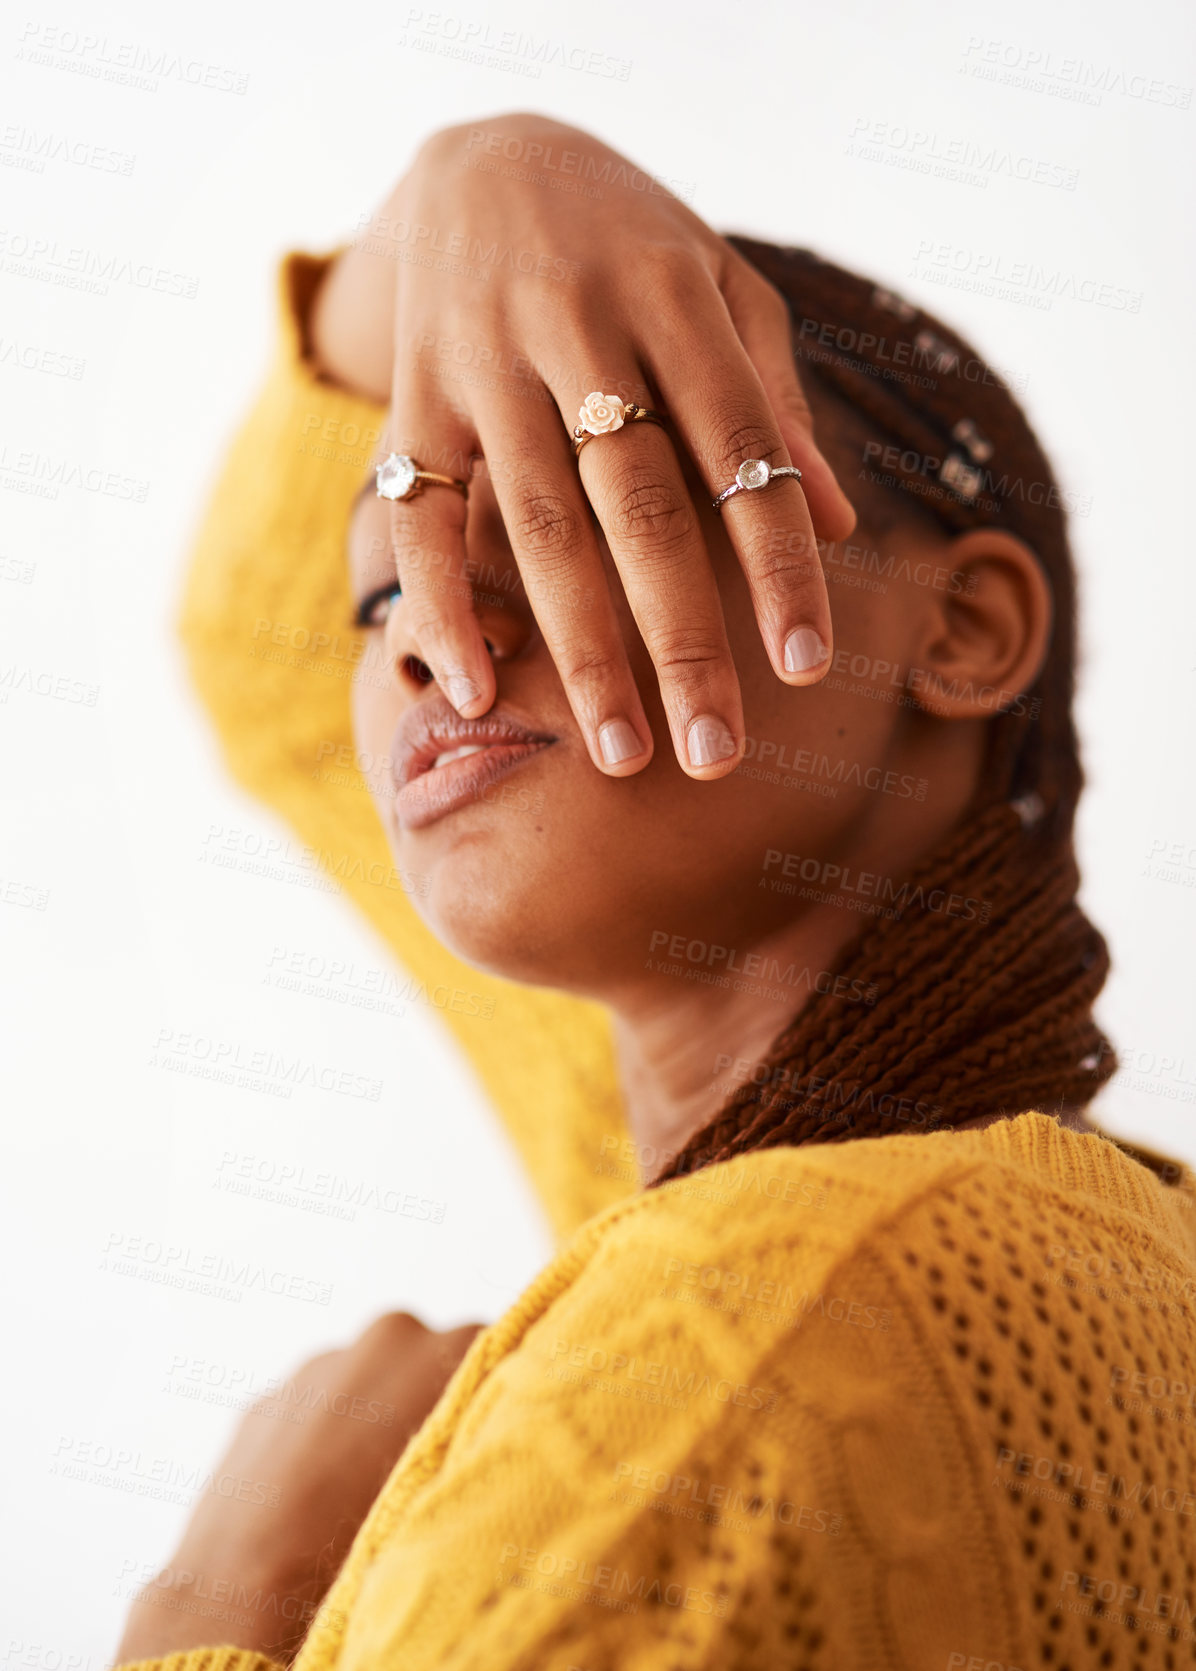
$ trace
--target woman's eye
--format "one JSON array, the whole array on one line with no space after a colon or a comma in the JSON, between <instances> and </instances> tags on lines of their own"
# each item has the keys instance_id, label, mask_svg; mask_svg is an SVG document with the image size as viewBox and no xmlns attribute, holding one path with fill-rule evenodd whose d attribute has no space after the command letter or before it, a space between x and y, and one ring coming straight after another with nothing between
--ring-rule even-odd
<instances>
[{"instance_id":1,"label":"woman's eye","mask_svg":"<svg viewBox=\"0 0 1196 1671\"><path fill-rule=\"evenodd\" d=\"M368 593L359 603L355 617L355 625L366 629L385 626L393 603L401 594L401 586L395 581Z\"/></svg>"}]
</instances>

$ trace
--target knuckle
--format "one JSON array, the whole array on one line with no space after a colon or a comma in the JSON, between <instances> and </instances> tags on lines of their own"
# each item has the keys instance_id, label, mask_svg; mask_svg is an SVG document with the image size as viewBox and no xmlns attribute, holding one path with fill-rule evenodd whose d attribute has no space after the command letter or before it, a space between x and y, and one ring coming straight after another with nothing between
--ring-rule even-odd
<instances>
[{"instance_id":1,"label":"knuckle","mask_svg":"<svg viewBox=\"0 0 1196 1671\"><path fill-rule=\"evenodd\" d=\"M761 458L772 463L781 449L780 439L774 426L758 411L746 411L742 408L728 407L714 415L714 425L722 451L715 458L720 479L733 474L746 458Z\"/></svg>"},{"instance_id":2,"label":"knuckle","mask_svg":"<svg viewBox=\"0 0 1196 1671\"><path fill-rule=\"evenodd\" d=\"M674 624L651 631L648 636L648 647L654 664L660 673L669 675L678 681L690 684L706 679L713 668L728 660L728 647L722 638L703 625L679 626Z\"/></svg>"},{"instance_id":3,"label":"knuckle","mask_svg":"<svg viewBox=\"0 0 1196 1671\"><path fill-rule=\"evenodd\" d=\"M751 577L753 587L763 590L772 595L790 597L808 592L821 590L822 572L816 557L808 560L769 562L752 568Z\"/></svg>"},{"instance_id":4,"label":"knuckle","mask_svg":"<svg viewBox=\"0 0 1196 1671\"><path fill-rule=\"evenodd\" d=\"M407 1312L393 1312L380 1315L363 1332L358 1343L362 1346L385 1346L406 1343L422 1338L430 1332L418 1318Z\"/></svg>"},{"instance_id":5,"label":"knuckle","mask_svg":"<svg viewBox=\"0 0 1196 1671\"><path fill-rule=\"evenodd\" d=\"M626 487L617 497L611 511L609 533L617 540L633 546L649 545L658 548L676 548L690 539L697 530L691 504L674 486L665 481L649 479Z\"/></svg>"},{"instance_id":6,"label":"knuckle","mask_svg":"<svg viewBox=\"0 0 1196 1671\"><path fill-rule=\"evenodd\" d=\"M511 532L517 547L539 562L552 562L575 552L582 537L581 519L575 507L558 495L547 493L533 493L524 497L517 506L512 521Z\"/></svg>"},{"instance_id":7,"label":"knuckle","mask_svg":"<svg viewBox=\"0 0 1196 1671\"><path fill-rule=\"evenodd\" d=\"M457 577L444 578L425 570L412 577L400 569L400 583L403 589L399 603L409 629L418 636L425 634L439 641L451 635L454 621L461 618L470 606L472 591L468 583Z\"/></svg>"},{"instance_id":8,"label":"knuckle","mask_svg":"<svg viewBox=\"0 0 1196 1671\"><path fill-rule=\"evenodd\" d=\"M459 641L453 622L436 604L434 598L411 602L406 621L406 635L419 649L425 660L430 656L449 656Z\"/></svg>"},{"instance_id":9,"label":"knuckle","mask_svg":"<svg viewBox=\"0 0 1196 1671\"><path fill-rule=\"evenodd\" d=\"M817 541L811 530L784 526L768 528L749 544L744 559L751 580L766 584L790 585L800 582L814 582L822 578L822 566Z\"/></svg>"},{"instance_id":10,"label":"knuckle","mask_svg":"<svg viewBox=\"0 0 1196 1671\"><path fill-rule=\"evenodd\" d=\"M613 648L599 644L588 645L580 644L562 650L557 658L559 671L566 686L589 692L606 689L615 683L620 674L620 660Z\"/></svg>"}]
</instances>

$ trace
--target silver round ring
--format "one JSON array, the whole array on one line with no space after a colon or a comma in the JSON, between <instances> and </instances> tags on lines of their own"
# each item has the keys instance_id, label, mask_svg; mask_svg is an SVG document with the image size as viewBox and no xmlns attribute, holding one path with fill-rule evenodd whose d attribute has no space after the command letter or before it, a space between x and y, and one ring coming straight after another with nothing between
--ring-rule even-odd
<instances>
[{"instance_id":1,"label":"silver round ring","mask_svg":"<svg viewBox=\"0 0 1196 1671\"><path fill-rule=\"evenodd\" d=\"M801 482L802 472L796 466L771 466L767 461L758 459L747 459L739 467L734 482L712 501L713 509L718 513L726 500L742 491L755 491L768 485L770 481L778 477L791 477Z\"/></svg>"}]
</instances>

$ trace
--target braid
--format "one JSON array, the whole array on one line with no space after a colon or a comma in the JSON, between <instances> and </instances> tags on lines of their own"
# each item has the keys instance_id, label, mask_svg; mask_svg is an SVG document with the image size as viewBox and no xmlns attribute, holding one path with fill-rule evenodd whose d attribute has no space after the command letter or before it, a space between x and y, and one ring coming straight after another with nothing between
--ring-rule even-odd
<instances>
[{"instance_id":1,"label":"braid","mask_svg":"<svg viewBox=\"0 0 1196 1671\"><path fill-rule=\"evenodd\" d=\"M1010 796L1039 795L1047 827L1069 834L1082 782L1072 710L1075 656L1075 581L1060 490L1043 450L1007 385L965 340L939 320L862 277L807 252L733 236L728 241L784 294L792 315L796 357L802 370L844 398L866 421L872 438L889 443L881 487L874 487L867 466L860 469L861 497L884 515L903 509L928 516L955 533L979 526L1002 526L1018 536L1035 552L1051 586L1054 608L1051 654L1024 704L991 722L986 777L1008 783Z\"/></svg>"},{"instance_id":2,"label":"braid","mask_svg":"<svg viewBox=\"0 0 1196 1671\"><path fill-rule=\"evenodd\" d=\"M893 912L872 921L842 954L836 970L874 995L871 1004L845 1003L832 988L819 992L775 1040L762 1076L740 1086L654 1181L654 1185L750 1150L885 1134L900 1120L923 1129L956 1126L980 1116L1085 1105L1116 1069L1116 1059L1091 1012L1110 966L1105 941L1077 904L1078 875L1071 832L1082 776L1070 706L1074 679L1074 577L1059 494L1046 458L1008 388L961 338L937 321L860 277L810 255L734 236L729 240L785 294L794 320L795 350L804 368L849 402L900 456L879 493L862 495L885 512L928 515L954 532L983 525L1009 528L1034 550L1052 587L1055 610L1051 651L1028 700L992 719L981 790L969 815L910 877ZM959 896L971 914L948 915L929 903L944 894ZM894 376L890 358L922 370Z\"/></svg>"}]
</instances>

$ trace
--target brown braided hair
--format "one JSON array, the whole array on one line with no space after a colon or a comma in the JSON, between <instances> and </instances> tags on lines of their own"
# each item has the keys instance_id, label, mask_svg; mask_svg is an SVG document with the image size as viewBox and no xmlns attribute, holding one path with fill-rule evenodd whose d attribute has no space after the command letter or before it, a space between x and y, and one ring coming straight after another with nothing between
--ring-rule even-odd
<instances>
[{"instance_id":1,"label":"brown braided hair","mask_svg":"<svg viewBox=\"0 0 1196 1671\"><path fill-rule=\"evenodd\" d=\"M1072 832L1082 773L1072 711L1075 663L1075 581L1061 493L1042 449L1008 386L955 331L892 293L811 253L733 235L728 241L778 289L789 304L798 370L848 404L862 434L898 450L898 462L877 481L845 484L874 533L899 518L927 518L953 532L983 526L1007 528L1034 551L1052 590L1053 616L1050 650L1031 692L988 722L988 746L976 798L955 831L913 872L894 912L871 922L840 955L834 972L858 981L875 996L868 1006L836 998L839 981L817 993L774 1042L768 1059L653 1180L653 1186L746 1151L960 1125L979 1116L1083 1108L1116 1069L1116 1058L1091 1013L1110 966L1105 941L1077 905L1078 876ZM988 913L951 917L931 907L937 890L984 899Z\"/></svg>"}]
</instances>

